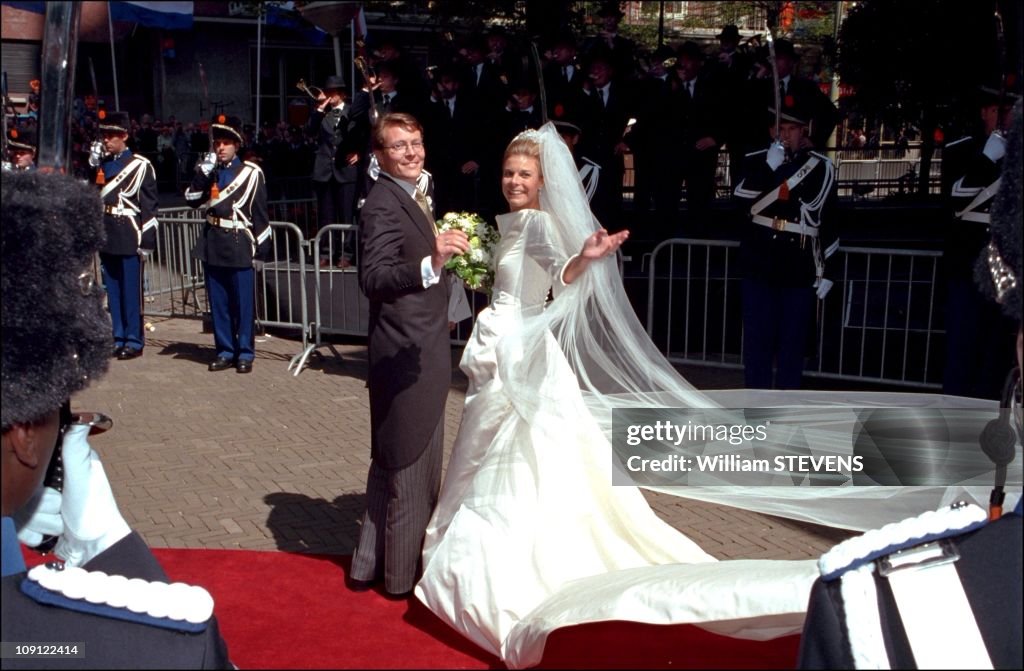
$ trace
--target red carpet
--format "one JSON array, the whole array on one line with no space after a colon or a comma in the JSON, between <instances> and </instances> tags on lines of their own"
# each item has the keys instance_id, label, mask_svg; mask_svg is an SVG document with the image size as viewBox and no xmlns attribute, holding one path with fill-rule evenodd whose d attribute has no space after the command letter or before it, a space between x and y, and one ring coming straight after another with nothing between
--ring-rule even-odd
<instances>
[{"instance_id":1,"label":"red carpet","mask_svg":"<svg viewBox=\"0 0 1024 671\"><path fill-rule=\"evenodd\" d=\"M272 668L457 669L503 668L498 659L481 651L445 625L415 599L393 602L375 591L353 593L344 584L351 557L226 550L181 550L155 549L155 553L172 579L202 585L215 597L217 615L233 662L242 669ZM798 635L763 643L722 637L688 625L660 626L610 622L561 629L549 637L541 668L794 668L799 639Z\"/></svg>"}]
</instances>

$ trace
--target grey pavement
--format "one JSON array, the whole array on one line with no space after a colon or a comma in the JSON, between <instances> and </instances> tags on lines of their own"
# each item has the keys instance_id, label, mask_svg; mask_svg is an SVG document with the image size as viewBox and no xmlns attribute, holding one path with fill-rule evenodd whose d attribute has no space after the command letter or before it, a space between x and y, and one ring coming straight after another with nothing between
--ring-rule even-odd
<instances>
[{"instance_id":1,"label":"grey pavement","mask_svg":"<svg viewBox=\"0 0 1024 671\"><path fill-rule=\"evenodd\" d=\"M241 376L234 371L208 372L206 366L215 356L212 335L203 333L200 320L154 319L143 358L111 362L107 376L73 399L73 409L103 412L114 419L114 428L90 441L101 456L121 510L130 525L154 547L238 549L349 554L355 549L370 454L365 342L355 339L334 345L340 359L326 347L297 378L287 371L289 359L301 350L301 342L280 334L258 336L254 372ZM657 514L718 558L802 559L816 557L850 533L667 495L644 492ZM445 464L459 426L466 383L456 369L460 350L453 347L452 363L456 373L447 404ZM682 371L699 387L726 387L741 384L735 373L693 368Z\"/></svg>"}]
</instances>

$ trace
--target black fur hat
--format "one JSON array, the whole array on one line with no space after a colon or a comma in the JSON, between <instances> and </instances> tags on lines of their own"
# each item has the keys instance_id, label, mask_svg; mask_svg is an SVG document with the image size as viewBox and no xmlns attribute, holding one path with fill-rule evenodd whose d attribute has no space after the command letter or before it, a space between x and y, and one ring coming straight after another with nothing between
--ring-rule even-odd
<instances>
[{"instance_id":1,"label":"black fur hat","mask_svg":"<svg viewBox=\"0 0 1024 671\"><path fill-rule=\"evenodd\" d=\"M1013 110L1006 151L1003 161L1000 186L991 206L991 244L983 251L976 264L975 271L976 282L983 292L1001 305L1003 312L1015 320L1022 321L1022 294L1021 283L1024 279L1022 272L1022 218L1024 211L1022 204L1022 125L1022 103L1018 101Z\"/></svg>"},{"instance_id":2,"label":"black fur hat","mask_svg":"<svg viewBox=\"0 0 1024 671\"><path fill-rule=\"evenodd\" d=\"M92 284L94 256L105 240L99 191L68 176L35 172L7 172L2 179L2 305L2 425L5 430L15 423L33 421L60 407L65 400L106 372L110 351L110 320L103 306L101 288Z\"/></svg>"}]
</instances>

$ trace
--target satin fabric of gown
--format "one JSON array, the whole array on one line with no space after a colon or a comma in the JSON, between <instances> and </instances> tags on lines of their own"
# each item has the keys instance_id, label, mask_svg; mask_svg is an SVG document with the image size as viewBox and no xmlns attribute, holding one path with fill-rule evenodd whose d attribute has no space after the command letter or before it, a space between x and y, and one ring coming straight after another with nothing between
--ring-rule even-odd
<instances>
[{"instance_id":1,"label":"satin fabric of gown","mask_svg":"<svg viewBox=\"0 0 1024 671\"><path fill-rule=\"evenodd\" d=\"M527 666L539 662L547 634L555 628L584 622L616 619L658 623L719 621L719 632L757 639L799 631L815 571L814 562L720 562L655 515L637 488L611 486L612 448L588 413L576 379L551 336L543 345L545 370L536 392L542 409L524 418L506 395L498 371L498 341L544 307L550 288L557 297L563 285L559 275L567 260L550 238L553 222L544 211L524 210L497 217L500 234L492 304L479 315L460 365L470 380L463 415L437 508L427 529L423 557L424 573L414 592L419 599L452 627L511 666Z\"/></svg>"}]
</instances>

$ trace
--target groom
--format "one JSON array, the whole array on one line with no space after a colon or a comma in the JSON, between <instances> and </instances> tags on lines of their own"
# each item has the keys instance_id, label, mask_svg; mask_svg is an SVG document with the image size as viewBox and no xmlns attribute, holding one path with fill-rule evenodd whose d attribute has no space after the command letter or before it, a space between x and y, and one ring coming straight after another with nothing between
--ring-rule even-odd
<instances>
[{"instance_id":1,"label":"groom","mask_svg":"<svg viewBox=\"0 0 1024 671\"><path fill-rule=\"evenodd\" d=\"M415 586L425 529L436 502L440 486L445 406L451 378L451 360L448 323L448 286L443 265L452 256L469 250L468 238L460 230L438 234L426 196L416 188L425 157L421 125L413 116L399 113L385 115L373 129L372 146L381 169L379 179L367 197L361 213L360 287L369 300L368 379L371 419L371 462L367 483L367 507L350 575L350 588L361 592L382 579L387 593L405 597Z\"/></svg>"}]
</instances>

